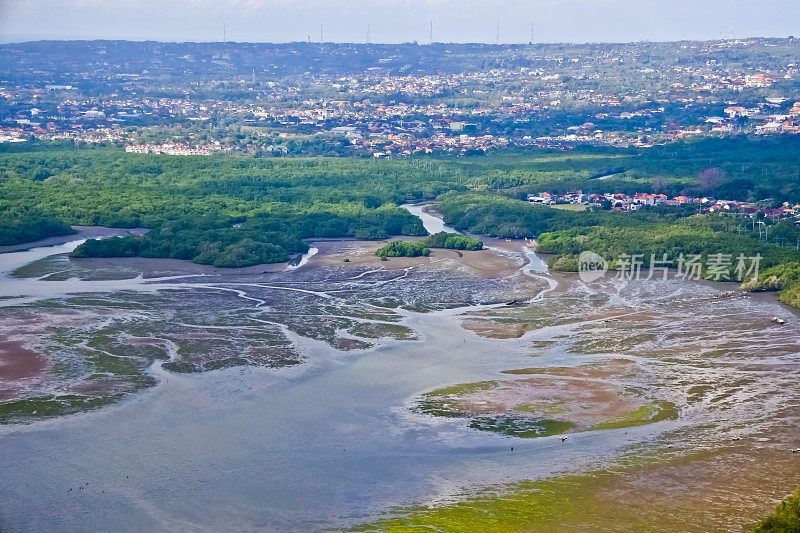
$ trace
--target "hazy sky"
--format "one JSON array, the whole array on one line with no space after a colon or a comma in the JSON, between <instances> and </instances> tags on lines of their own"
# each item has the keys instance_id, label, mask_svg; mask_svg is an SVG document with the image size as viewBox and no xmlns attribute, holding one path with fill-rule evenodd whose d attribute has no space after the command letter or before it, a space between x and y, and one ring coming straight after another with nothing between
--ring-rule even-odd
<instances>
[{"instance_id":1,"label":"hazy sky","mask_svg":"<svg viewBox=\"0 0 800 533\"><path fill-rule=\"evenodd\" d=\"M228 39L235 41L279 42L303 40L320 40L320 24L325 41L364 42L369 28L370 42L428 41L431 20L436 41L495 42L499 20L501 42L529 42L533 20L536 42L571 42L706 39L729 37L800 35L800 0L374 0L0 0L0 42L42 39L112 39L182 41L221 41L225 24Z\"/></svg>"}]
</instances>

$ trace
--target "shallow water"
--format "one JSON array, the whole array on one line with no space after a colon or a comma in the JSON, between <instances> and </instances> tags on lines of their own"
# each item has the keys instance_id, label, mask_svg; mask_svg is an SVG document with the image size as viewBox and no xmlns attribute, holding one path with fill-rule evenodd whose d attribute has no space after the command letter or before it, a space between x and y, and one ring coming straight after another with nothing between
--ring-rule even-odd
<instances>
[{"instance_id":1,"label":"shallow water","mask_svg":"<svg viewBox=\"0 0 800 533\"><path fill-rule=\"evenodd\" d=\"M292 261L290 261L286 268L289 271L298 269L302 267L308 263L312 257L316 255L319 251L319 249L315 247L310 247L308 252L300 255Z\"/></svg>"},{"instance_id":2,"label":"shallow water","mask_svg":"<svg viewBox=\"0 0 800 533\"><path fill-rule=\"evenodd\" d=\"M167 375L159 387L121 405L91 413L22 428L3 428L0 463L15 466L6 470L0 490L5 525L15 530L47 525L48 529L178 527L192 522L207 527L249 524L296 530L351 523L395 504L441 494L470 485L537 477L587 463L628 443L648 439L652 430L575 439L568 448L555 438L532 441L504 438L468 430L462 423L411 416L402 407L414 395L443 384L473 381L521 363L520 342L501 342L478 338L461 330L450 311L429 315L409 315L408 323L423 335L422 343L395 343L360 355L345 356L316 341L300 340L313 362L305 369L272 372L250 368L190 376Z\"/></svg>"},{"instance_id":3,"label":"shallow water","mask_svg":"<svg viewBox=\"0 0 800 533\"><path fill-rule=\"evenodd\" d=\"M799 362L796 338L797 320L772 301L755 298L716 300L717 288L675 282L589 286L574 282L555 298L549 294L557 285L532 251L523 250L529 261L521 271L549 282L547 291L524 306L480 305L422 313L400 310L403 324L415 330L418 341L384 341L373 349L344 353L316 340L287 331L291 341L307 358L304 364L276 370L246 367L189 375L167 373L157 362L152 369L160 384L119 404L98 411L24 425L0 426L0 529L12 531L140 530L145 529L255 529L304 531L340 527L368 520L396 505L443 500L470 489L604 466L636 445L663 446L668 442L705 450L733 436L769 431L772 419L788 420L800 402L792 384ZM517 439L469 429L464 421L417 415L407 409L419 394L448 385L494 379L510 379L503 369L574 365L624 356L649 370L638 385L678 404L682 410L680 419L622 430L593 431L575 434L565 444L557 437ZM0 256L0 293L15 305L69 294L169 290L219 290L220 284L159 279L45 281L38 278L11 278L7 273L31 261L69 250L56 247ZM505 319L541 321L540 327L520 337L503 340L481 337L461 327L462 315L479 311L500 313ZM268 287L320 299L335 299L326 289L312 290L301 279ZM261 306L253 284L230 282L222 286L248 305ZM776 313L788 318L783 330L768 322ZM354 287L375 283L361 273L353 278ZM697 384L708 388L690 395Z\"/></svg>"},{"instance_id":4,"label":"shallow water","mask_svg":"<svg viewBox=\"0 0 800 533\"><path fill-rule=\"evenodd\" d=\"M70 253L86 240L84 239L79 239L59 245L41 247L37 247L24 251L4 253L0 253L0 276L7 279L13 271L32 262L54 255Z\"/></svg>"},{"instance_id":5,"label":"shallow water","mask_svg":"<svg viewBox=\"0 0 800 533\"><path fill-rule=\"evenodd\" d=\"M426 212L425 209L429 204L404 204L400 206L421 219L426 230L431 234L438 233L443 231L451 233L460 233L458 230L445 224L443 220Z\"/></svg>"}]
</instances>

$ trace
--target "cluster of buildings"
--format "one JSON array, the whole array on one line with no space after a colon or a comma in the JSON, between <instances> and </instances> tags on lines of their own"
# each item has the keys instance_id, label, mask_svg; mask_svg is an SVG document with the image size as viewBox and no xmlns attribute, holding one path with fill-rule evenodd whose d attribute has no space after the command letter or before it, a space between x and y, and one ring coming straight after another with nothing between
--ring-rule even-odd
<instances>
[{"instance_id":1,"label":"cluster of buildings","mask_svg":"<svg viewBox=\"0 0 800 533\"><path fill-rule=\"evenodd\" d=\"M207 146L203 147L193 146L186 144L165 144L159 145L139 144L137 145L127 145L124 150L128 153L153 154L178 155L198 155L207 156L220 149L218 146L211 147Z\"/></svg>"},{"instance_id":2,"label":"cluster of buildings","mask_svg":"<svg viewBox=\"0 0 800 533\"><path fill-rule=\"evenodd\" d=\"M693 205L703 212L727 212L745 214L762 213L769 218L776 219L800 216L800 205L790 205L786 202L782 207L768 208L751 203L733 200L716 199L712 197L698 197L682 196L670 197L663 194L641 193L628 194L622 193L597 193L585 194L579 190L560 194L549 192L543 192L528 195L527 200L531 203L547 205L570 204L579 204L600 207L604 206L616 211L634 211L646 206L666 205L673 206Z\"/></svg>"},{"instance_id":3,"label":"cluster of buildings","mask_svg":"<svg viewBox=\"0 0 800 533\"><path fill-rule=\"evenodd\" d=\"M724 109L724 116L714 116L706 119L706 123L711 124L711 133L731 133L741 129L742 120L746 120L751 127L753 133L765 135L774 134L800 134L800 102L795 102L789 107L786 103L787 99L782 97L771 97L750 108L733 103Z\"/></svg>"}]
</instances>

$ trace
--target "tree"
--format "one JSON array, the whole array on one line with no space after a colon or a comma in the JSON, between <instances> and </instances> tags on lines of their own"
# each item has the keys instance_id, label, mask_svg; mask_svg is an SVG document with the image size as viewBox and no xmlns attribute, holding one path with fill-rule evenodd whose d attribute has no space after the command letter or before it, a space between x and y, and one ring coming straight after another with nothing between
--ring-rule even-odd
<instances>
[{"instance_id":1,"label":"tree","mask_svg":"<svg viewBox=\"0 0 800 533\"><path fill-rule=\"evenodd\" d=\"M702 189L708 192L713 191L721 184L725 177L725 172L721 169L717 167L703 169L698 175L698 180Z\"/></svg>"}]
</instances>

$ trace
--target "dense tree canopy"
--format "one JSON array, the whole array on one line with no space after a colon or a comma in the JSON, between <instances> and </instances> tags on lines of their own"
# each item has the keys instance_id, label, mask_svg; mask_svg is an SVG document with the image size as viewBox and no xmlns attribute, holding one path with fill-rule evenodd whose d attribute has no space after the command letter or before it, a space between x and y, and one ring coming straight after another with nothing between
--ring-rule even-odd
<instances>
[{"instance_id":1,"label":"dense tree canopy","mask_svg":"<svg viewBox=\"0 0 800 533\"><path fill-rule=\"evenodd\" d=\"M426 238L423 242L426 246L433 248L438 248L475 251L483 249L483 242L475 238L455 233L442 232L438 232Z\"/></svg>"},{"instance_id":2,"label":"dense tree canopy","mask_svg":"<svg viewBox=\"0 0 800 533\"><path fill-rule=\"evenodd\" d=\"M384 258L393 257L412 257L429 256L431 252L428 247L421 243L410 242L398 240L394 240L376 250L375 254L380 257Z\"/></svg>"},{"instance_id":3,"label":"dense tree canopy","mask_svg":"<svg viewBox=\"0 0 800 533\"><path fill-rule=\"evenodd\" d=\"M107 150L42 152L4 155L0 169L0 192L4 193L0 211L0 235L14 235L14 241L29 240L69 230L65 223L129 228L143 226L152 229L147 235L87 243L74 252L79 256L119 256L170 257L223 266L241 266L258 262L285 261L290 254L307 250L304 239L326 237L352 237L362 239L382 239L392 235L426 235L420 220L395 204L405 201L431 198L454 187L445 179L438 163L413 164L355 160L261 160L230 157L167 157L128 154ZM24 215L26 205L35 205L40 216Z\"/></svg>"},{"instance_id":4,"label":"dense tree canopy","mask_svg":"<svg viewBox=\"0 0 800 533\"><path fill-rule=\"evenodd\" d=\"M627 192L660 190L669 193L707 193L720 197L763 200L765 206L800 197L798 174L800 140L788 139L757 141L742 138L678 144L650 149L581 149L566 153L543 150L478 158L384 160L331 158L285 159L226 156L178 157L148 154L128 154L112 149L33 149L0 154L0 245L66 233L70 224L150 228L148 235L88 243L75 252L79 255L172 257L227 267L284 260L291 254L307 250L305 239L327 237L383 239L393 235L426 235L420 220L397 206L401 203L437 198L446 222L470 233L508 238L535 237L548 233L541 243L557 254L575 254L588 241L610 252L654 238L646 249L719 247L719 237L738 250L756 243L739 228L722 227L701 217L683 222L662 233L657 224L674 224L692 213L676 209L624 215L598 211L568 212L518 201L527 193L541 191ZM800 235L790 222L771 226L772 243L800 243ZM435 246L472 250L478 245L461 236L434 237ZM595 178L614 173L608 180ZM781 256L770 249L771 258Z\"/></svg>"},{"instance_id":5,"label":"dense tree canopy","mask_svg":"<svg viewBox=\"0 0 800 533\"><path fill-rule=\"evenodd\" d=\"M20 205L7 208L0 208L0 246L9 245L33 241L44 237L74 233L70 226L50 216L44 214L38 209Z\"/></svg>"}]
</instances>

